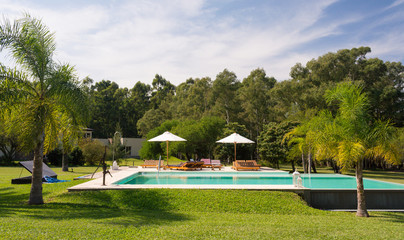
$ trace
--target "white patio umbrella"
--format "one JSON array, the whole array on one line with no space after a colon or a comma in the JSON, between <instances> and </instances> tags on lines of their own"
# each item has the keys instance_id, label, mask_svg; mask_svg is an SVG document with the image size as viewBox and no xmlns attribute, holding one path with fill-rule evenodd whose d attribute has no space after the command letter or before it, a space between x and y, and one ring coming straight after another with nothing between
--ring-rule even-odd
<instances>
[{"instance_id":1,"label":"white patio umbrella","mask_svg":"<svg viewBox=\"0 0 404 240\"><path fill-rule=\"evenodd\" d=\"M236 162L236 144L239 143L253 143L255 142L242 136L236 133L234 133L222 139L217 141L217 143L234 143L235 160Z\"/></svg>"},{"instance_id":2,"label":"white patio umbrella","mask_svg":"<svg viewBox=\"0 0 404 240\"><path fill-rule=\"evenodd\" d=\"M168 154L169 142L176 141L188 141L184 139L167 131L162 134L147 141L152 142L166 142L167 150L167 166L168 164ZM160 163L159 164L160 166Z\"/></svg>"}]
</instances>

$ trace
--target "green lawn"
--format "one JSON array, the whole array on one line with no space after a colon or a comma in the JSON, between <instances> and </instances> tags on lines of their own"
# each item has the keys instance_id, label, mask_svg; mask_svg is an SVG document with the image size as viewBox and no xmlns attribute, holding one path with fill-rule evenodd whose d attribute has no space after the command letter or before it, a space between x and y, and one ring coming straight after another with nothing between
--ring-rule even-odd
<instances>
[{"instance_id":1,"label":"green lawn","mask_svg":"<svg viewBox=\"0 0 404 240\"><path fill-rule=\"evenodd\" d=\"M46 204L41 206L30 206L26 204L30 187L29 185L10 185L11 178L18 177L20 173L20 168L0 167L0 239L172 239L404 239L404 213L372 212L370 218L357 218L354 213L322 211L308 207L296 194L285 192L232 190L202 190L158 189L116 191L67 192L67 188L86 180L78 180L62 183L43 185ZM72 179L77 176L93 173L95 168L74 168L74 172L63 173L58 169L54 169L58 174L60 179Z\"/></svg>"}]
</instances>

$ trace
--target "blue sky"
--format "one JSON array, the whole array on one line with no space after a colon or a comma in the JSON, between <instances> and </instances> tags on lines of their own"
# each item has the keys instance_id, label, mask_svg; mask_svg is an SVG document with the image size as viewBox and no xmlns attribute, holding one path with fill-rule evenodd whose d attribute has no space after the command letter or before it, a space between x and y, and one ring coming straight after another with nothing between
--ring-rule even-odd
<instances>
[{"instance_id":1,"label":"blue sky","mask_svg":"<svg viewBox=\"0 0 404 240\"><path fill-rule=\"evenodd\" d=\"M368 58L377 57L386 61L404 61L404 0L325 0L319 1L283 0L205 0L172 0L160 1L116 0L112 1L100 0L81 1L77 0L62 1L48 0L0 0L0 12L5 18L14 19L21 17L23 12L28 12L33 16L40 18L52 31L56 32L57 52L56 59L75 65L80 79L88 76L97 81L105 79L117 82L122 87L132 88L137 81L150 84L156 72L177 86L190 77L196 78L208 76L213 78L225 68L235 72L241 81L255 68L264 68L268 75L274 77L279 81L289 79L290 68L298 62L303 64L312 59L329 52L334 52L340 49L367 46L371 47L372 51ZM6 53L2 52L0 56L0 62L11 64Z\"/></svg>"}]
</instances>

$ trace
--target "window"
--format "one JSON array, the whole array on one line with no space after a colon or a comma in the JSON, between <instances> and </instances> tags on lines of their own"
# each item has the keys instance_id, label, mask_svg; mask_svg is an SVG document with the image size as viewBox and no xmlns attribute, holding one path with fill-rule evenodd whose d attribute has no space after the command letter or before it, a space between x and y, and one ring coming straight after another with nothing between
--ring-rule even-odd
<instances>
[{"instance_id":1,"label":"window","mask_svg":"<svg viewBox=\"0 0 404 240\"><path fill-rule=\"evenodd\" d=\"M127 146L126 145L125 150L126 155L129 155L130 157L131 153L131 146Z\"/></svg>"}]
</instances>

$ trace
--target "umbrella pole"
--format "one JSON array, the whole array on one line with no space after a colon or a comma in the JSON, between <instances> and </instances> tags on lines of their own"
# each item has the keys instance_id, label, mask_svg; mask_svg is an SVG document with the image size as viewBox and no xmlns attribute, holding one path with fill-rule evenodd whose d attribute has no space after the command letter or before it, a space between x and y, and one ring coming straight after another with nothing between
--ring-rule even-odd
<instances>
[{"instance_id":1,"label":"umbrella pole","mask_svg":"<svg viewBox=\"0 0 404 240\"><path fill-rule=\"evenodd\" d=\"M236 162L236 142L234 142L234 149L235 153L234 151L235 157L234 156L235 160Z\"/></svg>"},{"instance_id":2,"label":"umbrella pole","mask_svg":"<svg viewBox=\"0 0 404 240\"><path fill-rule=\"evenodd\" d=\"M166 143L167 149L167 163L166 163L168 166L168 148L169 142L167 139Z\"/></svg>"}]
</instances>

